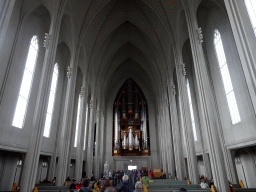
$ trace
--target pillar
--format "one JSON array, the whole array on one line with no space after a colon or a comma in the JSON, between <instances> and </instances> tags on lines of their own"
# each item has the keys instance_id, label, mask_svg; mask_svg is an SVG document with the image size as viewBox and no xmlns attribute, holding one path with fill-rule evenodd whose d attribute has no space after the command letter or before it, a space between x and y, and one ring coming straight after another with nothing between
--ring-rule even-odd
<instances>
[{"instance_id":1,"label":"pillar","mask_svg":"<svg viewBox=\"0 0 256 192\"><path fill-rule=\"evenodd\" d=\"M79 123L77 143L76 154L75 172L75 179L79 182L82 176L83 158L83 156L81 152L83 151L83 140L84 142L83 138L85 133L84 126L85 118L86 116L85 111L86 104L85 106L86 100L86 91L84 87L85 87L85 83L84 82L82 88L81 86L81 91L80 95L81 99L80 108L80 115L79 122L75 122L78 123Z\"/></svg>"},{"instance_id":2,"label":"pillar","mask_svg":"<svg viewBox=\"0 0 256 192\"><path fill-rule=\"evenodd\" d=\"M177 78L178 88L180 99L181 114L183 121L185 139L186 147L188 168L188 172L189 178L193 184L197 184L199 183L198 174L199 176L198 171L197 161L194 142L191 117L190 113L188 97L187 91L186 78L183 66L181 50L180 49L177 53L175 50L176 70Z\"/></svg>"},{"instance_id":3,"label":"pillar","mask_svg":"<svg viewBox=\"0 0 256 192\"><path fill-rule=\"evenodd\" d=\"M35 184L38 166L44 129L44 125L46 114L48 100L52 75L57 47L59 33L60 23L57 22L59 18L53 15L51 22L49 34L52 36L49 44L48 48L46 48L41 77L39 86L37 102L36 101L35 111L31 125L31 131L32 129L31 138L23 167L23 170L21 180L21 192L32 192Z\"/></svg>"},{"instance_id":4,"label":"pillar","mask_svg":"<svg viewBox=\"0 0 256 192\"><path fill-rule=\"evenodd\" d=\"M171 81L170 85L172 85L172 89L169 88L169 86L168 85L169 90L169 100L170 105L168 110L170 110L169 115L170 115L170 119L172 131L173 140L174 150L175 164L177 177L179 180L184 179L185 175L183 170L185 169L183 154L183 150L181 142L181 135L180 130L183 128L179 126L178 117L178 113L176 103L175 94L176 96L176 91L173 81Z\"/></svg>"},{"instance_id":5,"label":"pillar","mask_svg":"<svg viewBox=\"0 0 256 192\"><path fill-rule=\"evenodd\" d=\"M70 166L70 151L72 124L73 113L76 82L77 72L77 67L75 64L75 60L74 55L72 55L70 64L68 72L68 79L67 88L64 107L64 113L62 121L62 131L61 129L59 133L60 135L60 146L58 164L59 170L58 168L56 179L56 186L61 186L64 184L66 177L68 173L68 166Z\"/></svg>"},{"instance_id":6,"label":"pillar","mask_svg":"<svg viewBox=\"0 0 256 192\"><path fill-rule=\"evenodd\" d=\"M90 102L90 115L89 119L88 136L88 140L87 155L86 153L87 159L86 166L87 174L89 178L92 176L93 166L93 157L94 133L95 120L96 104L95 100L92 100ZM94 98L94 92L92 95L92 99Z\"/></svg>"},{"instance_id":7,"label":"pillar","mask_svg":"<svg viewBox=\"0 0 256 192\"><path fill-rule=\"evenodd\" d=\"M211 99L210 90L209 92L209 87L211 87L209 83L209 78L207 74L207 70L202 47L201 43L200 34L198 31L198 26L195 14L193 8L189 4L189 0L183 0L183 3L185 11L188 28L189 35L191 44L191 48L193 57L195 74L196 83L196 87L198 92L198 100L199 116L202 116L201 120L205 126L206 131L208 140L208 147L210 154L211 162L211 166L213 171L214 183L217 190L221 192L228 191L229 189L227 179L227 175L225 167L224 157L222 151L222 147L220 143L218 131L216 131L216 126L217 122L216 121L215 116L212 112L215 106Z\"/></svg>"},{"instance_id":8,"label":"pillar","mask_svg":"<svg viewBox=\"0 0 256 192\"><path fill-rule=\"evenodd\" d=\"M171 174L172 178L176 177L175 176L175 166L174 153L173 138L172 125L170 121L169 107L170 107L169 99L166 98L166 100L164 108L165 111L164 111L166 115L165 114L166 122L166 134L168 139L167 142L168 157L167 159L168 169L168 173Z\"/></svg>"}]
</instances>

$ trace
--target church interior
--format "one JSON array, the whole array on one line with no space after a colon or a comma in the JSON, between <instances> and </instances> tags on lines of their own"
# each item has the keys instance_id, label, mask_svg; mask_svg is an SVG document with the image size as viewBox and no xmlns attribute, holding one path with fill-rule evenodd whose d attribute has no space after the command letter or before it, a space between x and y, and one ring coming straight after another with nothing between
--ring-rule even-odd
<instances>
[{"instance_id":1,"label":"church interior","mask_svg":"<svg viewBox=\"0 0 256 192\"><path fill-rule=\"evenodd\" d=\"M256 188L256 29L256 0L0 0L0 7L0 140L0 191L11 191L13 183L17 184L22 192L32 192L37 182L46 178L51 180L56 176L56 186L63 186L67 177L80 180L84 173L90 178L93 174L99 178L104 169L106 160L111 170L126 170L128 166L146 167L150 169L161 169L171 178L180 180L189 179L192 184L200 184L199 175L212 179L217 192L229 192L229 183L237 184L242 180L246 188Z\"/></svg>"}]
</instances>

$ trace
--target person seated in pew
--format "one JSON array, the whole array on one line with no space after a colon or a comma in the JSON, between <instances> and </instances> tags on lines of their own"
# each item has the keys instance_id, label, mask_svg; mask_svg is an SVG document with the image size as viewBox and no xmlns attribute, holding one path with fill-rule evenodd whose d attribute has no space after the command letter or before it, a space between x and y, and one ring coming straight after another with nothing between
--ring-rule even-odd
<instances>
[{"instance_id":1,"label":"person seated in pew","mask_svg":"<svg viewBox=\"0 0 256 192\"><path fill-rule=\"evenodd\" d=\"M104 192L107 188L111 186L110 183L111 182L107 179L105 180L104 180L103 184L104 182L104 184L100 191L100 192Z\"/></svg>"},{"instance_id":2,"label":"person seated in pew","mask_svg":"<svg viewBox=\"0 0 256 192\"><path fill-rule=\"evenodd\" d=\"M205 179L202 179L200 185L202 189L210 188L208 187L210 186L206 183Z\"/></svg>"},{"instance_id":3,"label":"person seated in pew","mask_svg":"<svg viewBox=\"0 0 256 192\"><path fill-rule=\"evenodd\" d=\"M77 181L75 180L73 180L73 184L72 182L69 188L70 189L76 189Z\"/></svg>"},{"instance_id":4,"label":"person seated in pew","mask_svg":"<svg viewBox=\"0 0 256 192\"><path fill-rule=\"evenodd\" d=\"M117 188L115 188L117 192L132 192L133 190L131 186L130 186L128 182L129 178L129 177L128 175L124 175L122 179L123 179L123 182L119 183L116 187Z\"/></svg>"},{"instance_id":5,"label":"person seated in pew","mask_svg":"<svg viewBox=\"0 0 256 192\"><path fill-rule=\"evenodd\" d=\"M79 189L84 185L80 182L78 182L76 186L76 189Z\"/></svg>"},{"instance_id":6,"label":"person seated in pew","mask_svg":"<svg viewBox=\"0 0 256 192\"><path fill-rule=\"evenodd\" d=\"M142 188L143 186L141 182L139 181L138 180L135 184L135 188L134 192L143 192Z\"/></svg>"},{"instance_id":7,"label":"person seated in pew","mask_svg":"<svg viewBox=\"0 0 256 192\"><path fill-rule=\"evenodd\" d=\"M92 191L89 187L90 181L88 179L84 179L82 183L83 183L83 187L80 187L82 188L78 191L81 192L92 192Z\"/></svg>"},{"instance_id":8,"label":"person seated in pew","mask_svg":"<svg viewBox=\"0 0 256 192\"><path fill-rule=\"evenodd\" d=\"M41 183L51 183L46 177Z\"/></svg>"}]
</instances>

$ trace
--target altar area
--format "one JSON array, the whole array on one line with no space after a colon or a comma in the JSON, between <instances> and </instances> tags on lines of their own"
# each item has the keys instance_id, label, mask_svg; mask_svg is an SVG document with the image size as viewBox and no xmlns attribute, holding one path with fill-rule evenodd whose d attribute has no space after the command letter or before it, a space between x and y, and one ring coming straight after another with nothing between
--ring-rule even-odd
<instances>
[{"instance_id":1,"label":"altar area","mask_svg":"<svg viewBox=\"0 0 256 192\"><path fill-rule=\"evenodd\" d=\"M143 167L147 167L149 170L151 167L151 156L118 156L114 156L113 159L113 169L116 170L128 170L128 166L137 166L137 169L140 170L142 166Z\"/></svg>"}]
</instances>

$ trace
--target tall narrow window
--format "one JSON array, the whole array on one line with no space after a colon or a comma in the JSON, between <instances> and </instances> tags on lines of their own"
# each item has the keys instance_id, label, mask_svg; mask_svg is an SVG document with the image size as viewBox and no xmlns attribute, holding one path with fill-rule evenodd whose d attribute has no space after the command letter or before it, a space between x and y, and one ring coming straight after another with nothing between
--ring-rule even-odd
<instances>
[{"instance_id":1,"label":"tall narrow window","mask_svg":"<svg viewBox=\"0 0 256 192\"><path fill-rule=\"evenodd\" d=\"M87 124L89 113L88 115L88 110L89 106L87 104L86 111L86 116L85 125L84 138L83 150L85 150L86 134L87 134L86 131Z\"/></svg>"},{"instance_id":2,"label":"tall narrow window","mask_svg":"<svg viewBox=\"0 0 256 192\"><path fill-rule=\"evenodd\" d=\"M192 101L191 97L191 93L190 88L189 81L187 78L187 90L189 102L190 113L191 115L192 126L194 138L195 141L197 141L197 136L196 132L195 123L193 111Z\"/></svg>"},{"instance_id":3,"label":"tall narrow window","mask_svg":"<svg viewBox=\"0 0 256 192\"><path fill-rule=\"evenodd\" d=\"M80 113L80 107L81 99L81 95L79 95L78 102L77 114L76 127L75 136L74 147L77 147L77 140L79 127Z\"/></svg>"},{"instance_id":4,"label":"tall narrow window","mask_svg":"<svg viewBox=\"0 0 256 192\"><path fill-rule=\"evenodd\" d=\"M244 0L247 10L252 26L254 31L256 37L256 1L254 0Z\"/></svg>"},{"instance_id":5,"label":"tall narrow window","mask_svg":"<svg viewBox=\"0 0 256 192\"><path fill-rule=\"evenodd\" d=\"M44 132L43 136L48 137L49 137L50 133L51 124L52 120L53 106L54 108L55 95L58 79L58 64L56 63L54 67L52 79L51 85L49 98L47 110L46 119L45 123Z\"/></svg>"},{"instance_id":6,"label":"tall narrow window","mask_svg":"<svg viewBox=\"0 0 256 192\"><path fill-rule=\"evenodd\" d=\"M37 36L33 36L30 42L30 45L26 61L24 72L20 89L17 103L15 111L12 125L16 127L21 128L23 127L25 117L29 98L30 94L31 87L33 79L34 71L37 59L38 51L38 40Z\"/></svg>"},{"instance_id":7,"label":"tall narrow window","mask_svg":"<svg viewBox=\"0 0 256 192\"><path fill-rule=\"evenodd\" d=\"M217 56L220 69L225 92L229 109L230 114L231 116L232 124L235 124L241 121L235 96L232 84L231 79L229 72L225 55L223 47L223 45L220 34L218 30L215 30L214 40L215 48Z\"/></svg>"}]
</instances>

